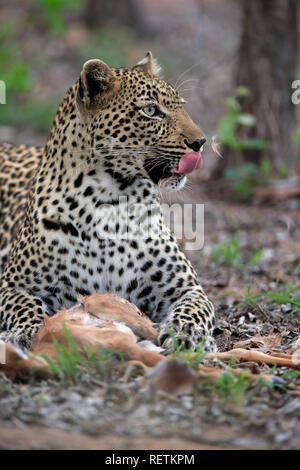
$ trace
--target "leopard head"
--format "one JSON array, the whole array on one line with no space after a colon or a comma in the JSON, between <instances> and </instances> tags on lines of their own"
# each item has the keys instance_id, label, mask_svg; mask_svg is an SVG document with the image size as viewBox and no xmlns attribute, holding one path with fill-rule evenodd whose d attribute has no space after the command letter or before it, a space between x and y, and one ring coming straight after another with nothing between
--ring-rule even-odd
<instances>
[{"instance_id":1,"label":"leopard head","mask_svg":"<svg viewBox=\"0 0 300 470\"><path fill-rule=\"evenodd\" d=\"M170 191L181 189L185 184L187 174L202 166L201 152L205 139L203 132L192 120L183 107L184 101L174 88L159 77L159 67L149 51L145 57L132 68L112 68L99 59L88 60L84 65L75 92L76 111L80 133L85 135L85 142L89 142L89 160L118 180L130 180L141 177L146 178Z\"/></svg>"}]
</instances>

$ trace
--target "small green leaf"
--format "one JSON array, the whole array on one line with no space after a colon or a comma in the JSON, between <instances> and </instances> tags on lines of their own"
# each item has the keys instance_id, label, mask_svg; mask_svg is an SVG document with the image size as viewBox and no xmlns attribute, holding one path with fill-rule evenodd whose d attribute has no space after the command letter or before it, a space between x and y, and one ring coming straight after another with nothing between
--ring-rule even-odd
<instances>
[{"instance_id":1,"label":"small green leaf","mask_svg":"<svg viewBox=\"0 0 300 470\"><path fill-rule=\"evenodd\" d=\"M256 119L253 115L249 114L240 114L238 117L238 122L240 125L251 126L255 125L256 121Z\"/></svg>"},{"instance_id":2,"label":"small green leaf","mask_svg":"<svg viewBox=\"0 0 300 470\"><path fill-rule=\"evenodd\" d=\"M241 111L241 107L240 104L235 97L230 97L225 100L225 104L226 106L231 112L238 113Z\"/></svg>"},{"instance_id":3,"label":"small green leaf","mask_svg":"<svg viewBox=\"0 0 300 470\"><path fill-rule=\"evenodd\" d=\"M261 250L258 250L250 260L248 263L248 266L251 267L257 263L259 261L263 254L264 250L263 249L259 249Z\"/></svg>"},{"instance_id":4,"label":"small green leaf","mask_svg":"<svg viewBox=\"0 0 300 470\"><path fill-rule=\"evenodd\" d=\"M261 139L255 138L251 138L243 140L243 145L245 149L256 149L261 150L269 148L269 143Z\"/></svg>"},{"instance_id":5,"label":"small green leaf","mask_svg":"<svg viewBox=\"0 0 300 470\"><path fill-rule=\"evenodd\" d=\"M245 86L238 86L235 91L235 95L238 97L245 97L250 95L251 94L249 88Z\"/></svg>"}]
</instances>

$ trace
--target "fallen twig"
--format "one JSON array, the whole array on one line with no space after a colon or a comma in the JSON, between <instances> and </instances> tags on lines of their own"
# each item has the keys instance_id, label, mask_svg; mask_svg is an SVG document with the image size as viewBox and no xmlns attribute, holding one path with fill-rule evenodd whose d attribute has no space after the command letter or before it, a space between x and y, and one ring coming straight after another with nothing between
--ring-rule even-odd
<instances>
[{"instance_id":1,"label":"fallen twig","mask_svg":"<svg viewBox=\"0 0 300 470\"><path fill-rule=\"evenodd\" d=\"M266 354L259 351L238 348L229 351L223 352L211 353L207 354L205 358L208 360L217 358L221 360L226 361L233 359L240 359L262 363L288 367L293 369L300 370L300 355L296 356L282 353L276 353Z\"/></svg>"},{"instance_id":2,"label":"fallen twig","mask_svg":"<svg viewBox=\"0 0 300 470\"><path fill-rule=\"evenodd\" d=\"M214 382L217 382L223 374L227 372L225 370L217 368L200 365L198 367L198 375L203 378L206 378ZM258 380L263 379L269 382L274 382L274 376L266 374L254 374L248 371L245 373L245 369L231 369L230 371L233 375L238 376L244 373L246 379L254 380Z\"/></svg>"}]
</instances>

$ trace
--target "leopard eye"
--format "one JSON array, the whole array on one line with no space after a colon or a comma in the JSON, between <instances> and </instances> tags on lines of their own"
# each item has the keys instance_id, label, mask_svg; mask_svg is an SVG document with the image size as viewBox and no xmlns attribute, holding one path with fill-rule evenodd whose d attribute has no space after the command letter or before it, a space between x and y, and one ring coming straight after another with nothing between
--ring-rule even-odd
<instances>
[{"instance_id":1,"label":"leopard eye","mask_svg":"<svg viewBox=\"0 0 300 470\"><path fill-rule=\"evenodd\" d=\"M142 109L145 114L151 117L155 116L157 114L158 110L156 106L152 105L149 105L142 108Z\"/></svg>"}]
</instances>

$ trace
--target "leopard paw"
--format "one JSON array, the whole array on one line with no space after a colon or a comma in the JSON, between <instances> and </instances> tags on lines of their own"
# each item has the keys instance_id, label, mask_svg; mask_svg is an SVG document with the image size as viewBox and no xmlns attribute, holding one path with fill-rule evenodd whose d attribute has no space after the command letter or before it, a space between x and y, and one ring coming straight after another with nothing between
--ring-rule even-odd
<instances>
[{"instance_id":1,"label":"leopard paw","mask_svg":"<svg viewBox=\"0 0 300 470\"><path fill-rule=\"evenodd\" d=\"M1 332L0 336L0 340L5 341L3 342L8 343L21 348L22 349L30 350L32 344L31 340L26 334L22 333L2 332Z\"/></svg>"},{"instance_id":2,"label":"leopard paw","mask_svg":"<svg viewBox=\"0 0 300 470\"><path fill-rule=\"evenodd\" d=\"M171 326L167 324L161 328L158 340L159 344L165 349L167 353L172 353L179 349L196 351L200 349L204 352L216 352L217 348L215 340L210 334L206 334L202 329L193 329L190 334L186 333L183 329L178 331Z\"/></svg>"}]
</instances>

